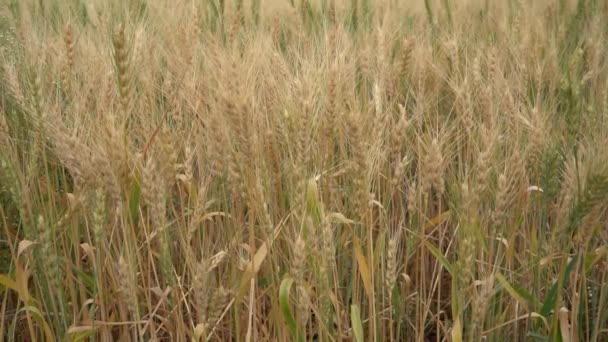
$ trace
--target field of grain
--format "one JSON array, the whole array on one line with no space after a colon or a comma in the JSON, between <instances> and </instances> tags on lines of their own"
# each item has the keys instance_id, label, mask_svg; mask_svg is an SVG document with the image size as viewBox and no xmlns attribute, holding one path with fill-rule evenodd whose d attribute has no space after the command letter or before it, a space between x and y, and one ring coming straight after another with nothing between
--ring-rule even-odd
<instances>
[{"instance_id":1,"label":"field of grain","mask_svg":"<svg viewBox=\"0 0 608 342\"><path fill-rule=\"evenodd\" d=\"M608 1L599 0L410 0L0 0L0 341L599 341L608 341Z\"/></svg>"}]
</instances>

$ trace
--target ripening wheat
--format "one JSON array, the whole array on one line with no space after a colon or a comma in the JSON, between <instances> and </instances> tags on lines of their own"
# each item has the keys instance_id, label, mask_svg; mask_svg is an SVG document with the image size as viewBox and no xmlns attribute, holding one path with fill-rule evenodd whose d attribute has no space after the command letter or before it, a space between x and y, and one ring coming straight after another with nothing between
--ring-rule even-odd
<instances>
[{"instance_id":1,"label":"ripening wheat","mask_svg":"<svg viewBox=\"0 0 608 342\"><path fill-rule=\"evenodd\" d=\"M423 0L409 6L393 0L208 0L204 1L86 0L0 0L0 341L208 341L522 341L527 340L608 341L608 81L608 2L595 0L531 1Z\"/></svg>"}]
</instances>

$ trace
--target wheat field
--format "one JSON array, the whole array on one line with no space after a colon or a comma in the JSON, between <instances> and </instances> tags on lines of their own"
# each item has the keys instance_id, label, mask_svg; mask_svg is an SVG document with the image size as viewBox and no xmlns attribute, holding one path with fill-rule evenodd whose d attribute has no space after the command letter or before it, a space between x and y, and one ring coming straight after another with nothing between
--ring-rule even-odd
<instances>
[{"instance_id":1,"label":"wheat field","mask_svg":"<svg viewBox=\"0 0 608 342\"><path fill-rule=\"evenodd\" d=\"M608 341L608 17L608 2L601 0L421 0L406 2L394 0L0 0L0 341Z\"/></svg>"}]
</instances>

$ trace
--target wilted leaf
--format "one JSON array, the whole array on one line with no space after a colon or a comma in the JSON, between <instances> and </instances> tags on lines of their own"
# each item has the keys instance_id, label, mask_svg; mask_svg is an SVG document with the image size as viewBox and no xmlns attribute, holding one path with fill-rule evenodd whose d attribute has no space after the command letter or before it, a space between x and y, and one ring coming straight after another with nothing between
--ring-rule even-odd
<instances>
[{"instance_id":1,"label":"wilted leaf","mask_svg":"<svg viewBox=\"0 0 608 342\"><path fill-rule=\"evenodd\" d=\"M355 237L353 241L354 248L355 254L359 268L359 272L363 281L364 286L366 292L368 296L371 295L372 286L371 283L371 276L367 262L365 257L362 251L358 238Z\"/></svg>"}]
</instances>

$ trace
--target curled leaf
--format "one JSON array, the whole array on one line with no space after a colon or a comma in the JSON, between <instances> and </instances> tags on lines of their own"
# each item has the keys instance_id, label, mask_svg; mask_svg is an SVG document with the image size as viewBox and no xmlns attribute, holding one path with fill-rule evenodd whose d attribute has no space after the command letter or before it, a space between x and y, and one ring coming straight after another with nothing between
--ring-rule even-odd
<instances>
[{"instance_id":1,"label":"curled leaf","mask_svg":"<svg viewBox=\"0 0 608 342\"><path fill-rule=\"evenodd\" d=\"M23 240L18 243L17 257L18 257L27 249L34 244L35 244L35 242L28 240Z\"/></svg>"}]
</instances>

